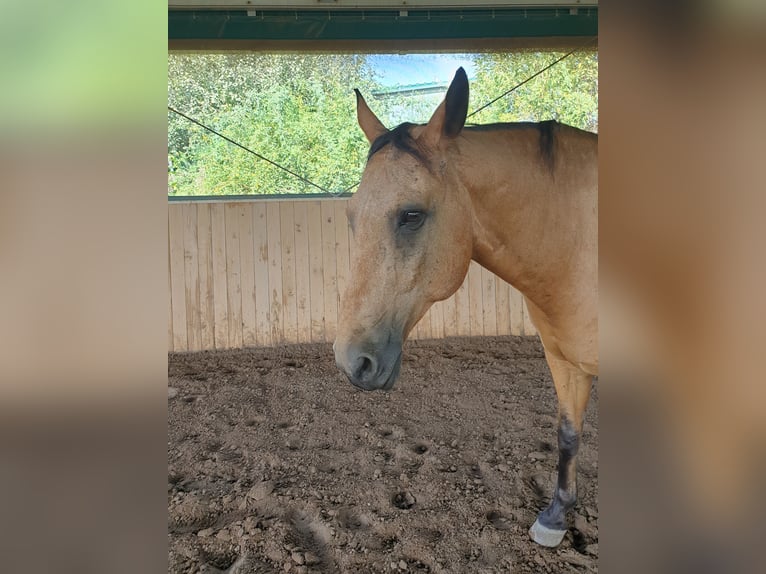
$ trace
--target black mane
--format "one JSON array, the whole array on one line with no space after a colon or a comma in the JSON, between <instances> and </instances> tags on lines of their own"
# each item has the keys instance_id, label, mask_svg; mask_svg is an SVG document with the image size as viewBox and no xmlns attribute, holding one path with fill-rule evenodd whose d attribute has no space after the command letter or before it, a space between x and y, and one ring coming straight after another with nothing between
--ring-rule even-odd
<instances>
[{"instance_id":1,"label":"black mane","mask_svg":"<svg viewBox=\"0 0 766 574\"><path fill-rule=\"evenodd\" d=\"M516 122L483 124L466 126L465 129L469 129L477 131L512 130L512 129L535 128L539 131L539 150L541 159L552 173L555 165L555 154L556 134L560 125L556 120L547 120L540 122Z\"/></svg>"},{"instance_id":2,"label":"black mane","mask_svg":"<svg viewBox=\"0 0 766 574\"><path fill-rule=\"evenodd\" d=\"M425 155L421 148L417 144L410 134L410 129L417 124L405 122L395 128L384 133L374 140L370 148L368 155L368 161L378 151L390 143L394 148L409 154L423 163L427 163Z\"/></svg>"},{"instance_id":3,"label":"black mane","mask_svg":"<svg viewBox=\"0 0 766 574\"><path fill-rule=\"evenodd\" d=\"M464 129L479 131L507 130L529 128L536 128L539 133L539 145L540 157L547 168L553 173L555 165L556 134L560 125L557 121L553 120L538 122L524 122L498 123L475 125L466 125ZM371 145L368 155L368 160L380 150L390 144L396 149L411 155L418 160L428 165L426 154L412 137L409 130L417 124L405 122L377 137Z\"/></svg>"}]
</instances>

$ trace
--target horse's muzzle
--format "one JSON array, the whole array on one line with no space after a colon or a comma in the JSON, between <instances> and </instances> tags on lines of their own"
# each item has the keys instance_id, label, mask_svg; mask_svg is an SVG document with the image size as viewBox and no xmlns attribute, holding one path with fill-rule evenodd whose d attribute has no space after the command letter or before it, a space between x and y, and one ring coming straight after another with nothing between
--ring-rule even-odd
<instances>
[{"instance_id":1,"label":"horse's muzzle","mask_svg":"<svg viewBox=\"0 0 766 574\"><path fill-rule=\"evenodd\" d=\"M335 343L335 350L336 364L340 370L344 372L353 385L365 391L380 390L389 391L394 385L400 373L402 349L401 344L391 342L380 348L369 347L363 348L353 344L346 346Z\"/></svg>"}]
</instances>

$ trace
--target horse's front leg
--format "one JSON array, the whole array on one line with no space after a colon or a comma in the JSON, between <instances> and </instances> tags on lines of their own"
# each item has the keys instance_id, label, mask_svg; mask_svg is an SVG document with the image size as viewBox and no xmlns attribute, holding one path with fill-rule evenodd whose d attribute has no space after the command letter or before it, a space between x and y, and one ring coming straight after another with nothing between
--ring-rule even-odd
<instances>
[{"instance_id":1,"label":"horse's front leg","mask_svg":"<svg viewBox=\"0 0 766 574\"><path fill-rule=\"evenodd\" d=\"M561 542L567 530L566 514L575 504L577 497L576 474L576 462L585 409L590 395L593 377L564 360L552 357L546 351L546 358L551 370L559 402L558 441L559 456L557 484L550 504L540 514L530 530L530 536L536 542L544 546L555 547Z\"/></svg>"}]
</instances>

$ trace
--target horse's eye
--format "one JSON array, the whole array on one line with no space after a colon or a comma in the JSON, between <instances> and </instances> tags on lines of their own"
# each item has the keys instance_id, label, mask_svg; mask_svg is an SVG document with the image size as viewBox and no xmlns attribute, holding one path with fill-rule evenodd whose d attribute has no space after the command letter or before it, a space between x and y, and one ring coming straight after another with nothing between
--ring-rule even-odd
<instances>
[{"instance_id":1,"label":"horse's eye","mask_svg":"<svg viewBox=\"0 0 766 574\"><path fill-rule=\"evenodd\" d=\"M422 211L412 210L405 210L400 213L399 222L399 226L409 231L414 231L420 228L423 224L426 218L426 214Z\"/></svg>"}]
</instances>

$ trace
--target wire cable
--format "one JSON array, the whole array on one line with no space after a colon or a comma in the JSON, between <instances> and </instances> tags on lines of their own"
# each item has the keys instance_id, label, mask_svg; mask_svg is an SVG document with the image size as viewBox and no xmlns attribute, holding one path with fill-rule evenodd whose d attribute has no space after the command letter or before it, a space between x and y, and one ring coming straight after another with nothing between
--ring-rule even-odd
<instances>
[{"instance_id":1,"label":"wire cable","mask_svg":"<svg viewBox=\"0 0 766 574\"><path fill-rule=\"evenodd\" d=\"M584 44L575 48L535 73L497 97L483 105L466 116L469 118L488 107L538 76L576 52L595 42L598 37L594 37Z\"/></svg>"},{"instance_id":2,"label":"wire cable","mask_svg":"<svg viewBox=\"0 0 766 574\"><path fill-rule=\"evenodd\" d=\"M178 115L234 145L254 155L258 158L282 170L303 182L318 189L324 193L334 196L339 196L345 194L355 187L359 185L360 181L355 183L338 192L333 192L284 166L264 156L211 128L199 121L179 111L168 105L168 110ZM594 43L598 37L593 37L583 44L573 49L500 95L468 114L466 118L469 118L488 107L519 88L576 52Z\"/></svg>"}]
</instances>

